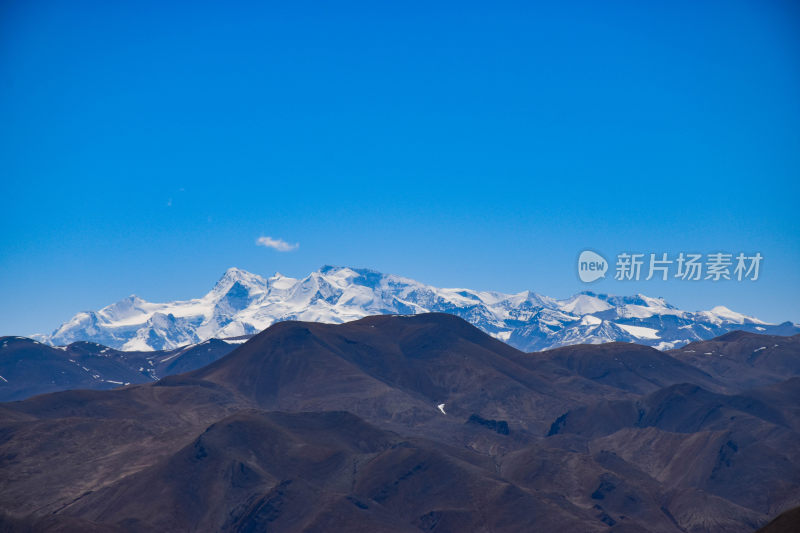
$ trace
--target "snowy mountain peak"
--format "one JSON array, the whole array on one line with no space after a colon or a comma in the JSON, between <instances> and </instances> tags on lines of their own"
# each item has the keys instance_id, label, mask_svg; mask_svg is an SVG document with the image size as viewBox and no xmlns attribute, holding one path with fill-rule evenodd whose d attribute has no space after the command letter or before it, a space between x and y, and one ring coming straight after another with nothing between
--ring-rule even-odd
<instances>
[{"instance_id":1,"label":"snowy mountain peak","mask_svg":"<svg viewBox=\"0 0 800 533\"><path fill-rule=\"evenodd\" d=\"M385 276L381 273L368 269L357 269L346 267L326 265L318 270L318 274L323 277L331 283L341 287L346 284L356 284L370 287L374 287L377 282Z\"/></svg>"},{"instance_id":2,"label":"snowy mountain peak","mask_svg":"<svg viewBox=\"0 0 800 533\"><path fill-rule=\"evenodd\" d=\"M284 275L278 272L277 272L267 280L268 289L273 290L285 290L289 288L294 285L297 281L296 279Z\"/></svg>"},{"instance_id":3,"label":"snowy mountain peak","mask_svg":"<svg viewBox=\"0 0 800 533\"><path fill-rule=\"evenodd\" d=\"M563 300L557 300L528 290L514 294L458 288L437 288L402 276L384 274L373 270L327 265L303 278L296 279L277 273L267 279L238 268L229 268L205 296L190 300L161 303L148 302L132 295L100 310L78 313L48 336L41 335L36 338L58 346L82 339L129 350L170 349L216 337L230 337L257 333L277 321L296 320L338 323L377 314L413 314L429 312L445 312L459 316L492 335L520 349L530 351L570 344L617 341L636 342L664 349L716 336L735 329L744 329L766 333L774 326L719 305L710 311L691 312L678 309L661 298L653 298L640 294L632 296L614 296L585 291ZM782 335L800 328L783 324Z\"/></svg>"},{"instance_id":4,"label":"snowy mountain peak","mask_svg":"<svg viewBox=\"0 0 800 533\"><path fill-rule=\"evenodd\" d=\"M663 298L659 297L655 298L646 296L645 294L638 293L634 296L643 303L641 305L649 307L658 307L675 308L675 307L666 302Z\"/></svg>"},{"instance_id":5,"label":"snowy mountain peak","mask_svg":"<svg viewBox=\"0 0 800 533\"><path fill-rule=\"evenodd\" d=\"M756 318L739 313L721 305L713 307L708 313L721 319L740 324L750 323L755 324L766 324L766 323Z\"/></svg>"},{"instance_id":6,"label":"snowy mountain peak","mask_svg":"<svg viewBox=\"0 0 800 533\"><path fill-rule=\"evenodd\" d=\"M262 277L234 267L228 269L216 284L212 292L219 293L227 293L235 283L250 290L265 290L268 281Z\"/></svg>"},{"instance_id":7,"label":"snowy mountain peak","mask_svg":"<svg viewBox=\"0 0 800 533\"><path fill-rule=\"evenodd\" d=\"M140 316L147 313L147 306L148 302L134 295L129 296L100 310L99 314L108 319L118 321Z\"/></svg>"},{"instance_id":8,"label":"snowy mountain peak","mask_svg":"<svg viewBox=\"0 0 800 533\"><path fill-rule=\"evenodd\" d=\"M561 302L560 309L565 312L580 315L591 314L608 310L612 308L610 304L593 293L581 293Z\"/></svg>"}]
</instances>

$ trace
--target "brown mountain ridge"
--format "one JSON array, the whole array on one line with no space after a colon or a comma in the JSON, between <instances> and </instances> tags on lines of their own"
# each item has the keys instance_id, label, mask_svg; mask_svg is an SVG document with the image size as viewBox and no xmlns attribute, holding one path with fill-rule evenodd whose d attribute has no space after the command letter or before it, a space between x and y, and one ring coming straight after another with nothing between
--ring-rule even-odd
<instances>
[{"instance_id":1,"label":"brown mountain ridge","mask_svg":"<svg viewBox=\"0 0 800 533\"><path fill-rule=\"evenodd\" d=\"M450 314L377 316L339 325L295 322L278 323L208 366L148 384L137 384L106 391L71 390L0 405L0 531L648 531L681 532L752 531L800 501L800 412L800 371L792 375L792 357L800 359L798 337L776 337L783 350L748 359L749 338L715 338L715 350L739 354L734 364L757 369L755 381L695 360L692 352L664 352L625 343L570 347L530 354L516 350ZM755 334L756 349L768 341Z\"/></svg>"}]
</instances>

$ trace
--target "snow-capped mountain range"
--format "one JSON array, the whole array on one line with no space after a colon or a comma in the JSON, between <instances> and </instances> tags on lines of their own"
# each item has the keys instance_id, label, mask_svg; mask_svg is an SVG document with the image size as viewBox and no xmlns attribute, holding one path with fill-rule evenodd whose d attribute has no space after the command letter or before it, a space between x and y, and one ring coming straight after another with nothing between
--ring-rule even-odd
<instances>
[{"instance_id":1,"label":"snow-capped mountain range","mask_svg":"<svg viewBox=\"0 0 800 533\"><path fill-rule=\"evenodd\" d=\"M54 345L62 345L81 340L95 342L121 350L165 350L200 342L210 338L223 338L254 334L279 321L294 320L339 323L377 314L415 314L429 312L444 312L459 316L497 338L525 351L532 351L572 344L618 341L634 342L668 350L695 340L709 339L735 329L785 335L800 332L800 327L790 323L774 325L720 306L707 311L689 312L678 309L662 299L643 296L614 296L584 292L567 299L559 300L527 291L514 294L434 287L400 276L383 274L372 270L326 266L302 279L291 278L279 274L266 278L235 268L228 269L211 291L201 298L165 303L153 303L131 296L97 311L80 312L49 335L36 335L38 340Z\"/></svg>"}]
</instances>

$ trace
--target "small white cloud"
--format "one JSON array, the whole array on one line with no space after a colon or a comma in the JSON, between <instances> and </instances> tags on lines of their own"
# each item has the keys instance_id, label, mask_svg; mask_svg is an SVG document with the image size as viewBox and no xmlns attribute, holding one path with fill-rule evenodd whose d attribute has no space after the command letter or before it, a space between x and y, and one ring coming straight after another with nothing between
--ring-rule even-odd
<instances>
[{"instance_id":1,"label":"small white cloud","mask_svg":"<svg viewBox=\"0 0 800 533\"><path fill-rule=\"evenodd\" d=\"M272 248L280 252L286 252L295 250L299 247L299 243L291 244L281 239L277 239L267 236L260 236L256 241L257 246L263 246L268 248Z\"/></svg>"}]
</instances>

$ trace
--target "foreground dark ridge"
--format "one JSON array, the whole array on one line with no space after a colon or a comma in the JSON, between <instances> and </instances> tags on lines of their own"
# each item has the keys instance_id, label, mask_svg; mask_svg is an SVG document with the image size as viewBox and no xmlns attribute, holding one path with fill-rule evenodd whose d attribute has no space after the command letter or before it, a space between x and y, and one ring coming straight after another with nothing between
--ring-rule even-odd
<instances>
[{"instance_id":1,"label":"foreground dark ridge","mask_svg":"<svg viewBox=\"0 0 800 533\"><path fill-rule=\"evenodd\" d=\"M0 510L8 530L137 531L300 531L526 531L534 525L538 531L752 531L782 511L800 504L800 377L800 338L751 335L724 337L671 353L626 343L571 347L534 354L520 352L451 315L432 314L407 317L378 316L340 325L293 322L278 323L209 366L150 384L133 385L110 391L67 391L0 405ZM731 361L722 367L693 360L699 348L717 359ZM749 344L768 340L778 345L764 350ZM754 369L745 379L735 369Z\"/></svg>"},{"instance_id":2,"label":"foreground dark ridge","mask_svg":"<svg viewBox=\"0 0 800 533\"><path fill-rule=\"evenodd\" d=\"M38 394L77 389L108 390L122 385L148 383L164 377L201 368L229 353L252 336L238 338L214 339L168 351L127 352L90 342L82 341L59 347L52 347L24 337L0 337L0 401L21 400ZM756 334L740 331L730 333L703 343L696 343L667 353L704 371L711 365L711 373L725 375L727 379L737 381L740 386L754 387L780 381L793 373L793 346L783 341L785 337ZM726 347L730 353L719 354L717 342ZM591 344L593 353L598 354L603 350ZM708 357L712 352L725 358ZM763 353L752 352L763 347ZM734 344L729 341L735 339L742 340ZM773 360L768 366L763 363L767 360ZM571 349L557 353L571 353ZM695 383L697 378L686 378ZM776 361L786 359L785 364Z\"/></svg>"}]
</instances>

